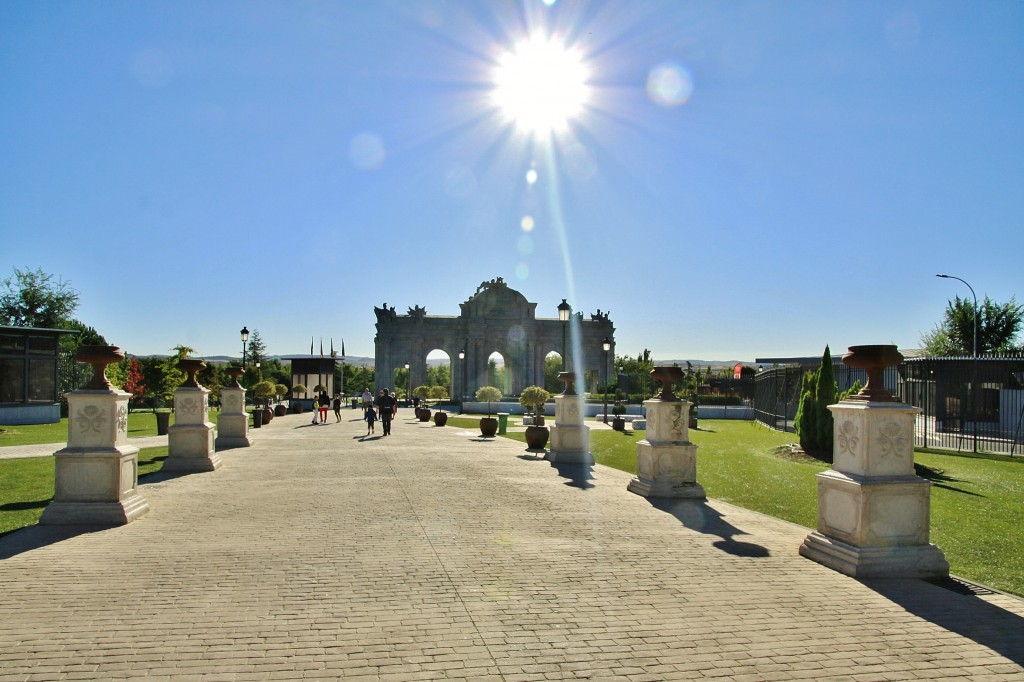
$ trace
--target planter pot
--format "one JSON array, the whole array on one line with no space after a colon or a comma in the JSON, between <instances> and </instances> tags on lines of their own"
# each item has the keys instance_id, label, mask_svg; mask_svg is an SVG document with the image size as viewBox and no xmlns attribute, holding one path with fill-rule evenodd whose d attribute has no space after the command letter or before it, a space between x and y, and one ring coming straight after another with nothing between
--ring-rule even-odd
<instances>
[{"instance_id":1,"label":"planter pot","mask_svg":"<svg viewBox=\"0 0 1024 682\"><path fill-rule=\"evenodd\" d=\"M549 429L544 426L536 426L532 425L527 427L525 434L525 438L529 449L544 449L549 437Z\"/></svg>"},{"instance_id":2,"label":"planter pot","mask_svg":"<svg viewBox=\"0 0 1024 682\"><path fill-rule=\"evenodd\" d=\"M272 419L274 415L272 410L268 408L264 408L262 411L262 419L264 420L261 422L265 425L269 423Z\"/></svg>"},{"instance_id":3,"label":"planter pot","mask_svg":"<svg viewBox=\"0 0 1024 682\"><path fill-rule=\"evenodd\" d=\"M430 420L431 416L431 411L427 408L416 408L416 415L421 422L426 422Z\"/></svg>"},{"instance_id":4,"label":"planter pot","mask_svg":"<svg viewBox=\"0 0 1024 682\"><path fill-rule=\"evenodd\" d=\"M445 426L447 421L448 416L447 412L439 411L434 414L434 420L435 426Z\"/></svg>"},{"instance_id":5,"label":"planter pot","mask_svg":"<svg viewBox=\"0 0 1024 682\"><path fill-rule=\"evenodd\" d=\"M292 412L296 414L301 414L304 410L302 403L297 402L292 405Z\"/></svg>"},{"instance_id":6,"label":"planter pot","mask_svg":"<svg viewBox=\"0 0 1024 682\"><path fill-rule=\"evenodd\" d=\"M612 421L612 426L613 430L621 431L625 431L625 420L619 417L614 417Z\"/></svg>"},{"instance_id":7,"label":"planter pot","mask_svg":"<svg viewBox=\"0 0 1024 682\"><path fill-rule=\"evenodd\" d=\"M262 411L258 409L254 409L252 413L253 424L253 428L259 428L263 425L262 415Z\"/></svg>"},{"instance_id":8,"label":"planter pot","mask_svg":"<svg viewBox=\"0 0 1024 682\"><path fill-rule=\"evenodd\" d=\"M482 437L492 437L496 435L498 426L498 422L497 419L490 417L485 417L480 419L479 425Z\"/></svg>"},{"instance_id":9,"label":"planter pot","mask_svg":"<svg viewBox=\"0 0 1024 682\"><path fill-rule=\"evenodd\" d=\"M279 417L287 415L287 409L285 405L281 404L274 407L274 415Z\"/></svg>"},{"instance_id":10,"label":"planter pot","mask_svg":"<svg viewBox=\"0 0 1024 682\"><path fill-rule=\"evenodd\" d=\"M157 435L168 435L170 412L155 412L157 424Z\"/></svg>"}]
</instances>

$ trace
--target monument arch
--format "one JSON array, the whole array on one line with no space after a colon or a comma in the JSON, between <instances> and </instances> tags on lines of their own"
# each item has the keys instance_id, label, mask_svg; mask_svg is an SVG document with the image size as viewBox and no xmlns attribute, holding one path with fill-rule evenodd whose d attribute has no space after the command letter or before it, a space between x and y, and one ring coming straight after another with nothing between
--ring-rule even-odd
<instances>
[{"instance_id":1,"label":"monument arch","mask_svg":"<svg viewBox=\"0 0 1024 682\"><path fill-rule=\"evenodd\" d=\"M409 364L411 387L426 383L427 354L440 349L451 359L452 397L472 396L478 387L488 384L488 360L495 351L504 359L508 393L516 395L529 385L544 385L544 359L551 351L563 355L581 379L590 370L600 379L613 376L614 346L614 327L607 313L600 310L586 318L579 311L564 322L556 318L537 318L536 305L498 278L480 283L475 293L461 304L459 316L428 315L425 309L418 305L408 308L406 314L399 314L393 306L376 307L375 366L376 388L396 388L386 383L396 368ZM611 350L606 354L601 345L606 337L611 343ZM574 348L581 357L573 358Z\"/></svg>"}]
</instances>

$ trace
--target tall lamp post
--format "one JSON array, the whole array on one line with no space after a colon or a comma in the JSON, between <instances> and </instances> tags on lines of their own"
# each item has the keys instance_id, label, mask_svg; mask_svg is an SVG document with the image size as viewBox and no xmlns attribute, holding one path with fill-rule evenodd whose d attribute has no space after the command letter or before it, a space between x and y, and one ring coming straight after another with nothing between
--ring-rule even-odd
<instances>
[{"instance_id":1,"label":"tall lamp post","mask_svg":"<svg viewBox=\"0 0 1024 682\"><path fill-rule=\"evenodd\" d=\"M973 369L973 376L970 388L969 399L971 415L973 419L973 451L977 453L977 418L975 412L974 398L975 394L975 388L977 381L977 331L978 311L977 298L972 286L965 280L958 277L945 274L936 274L936 278L953 279L961 282L967 286L972 293L973 305L973 342L972 347Z\"/></svg>"},{"instance_id":2,"label":"tall lamp post","mask_svg":"<svg viewBox=\"0 0 1024 682\"><path fill-rule=\"evenodd\" d=\"M411 378L410 363L405 361L404 367L407 372L407 406L412 401L411 384Z\"/></svg>"},{"instance_id":3,"label":"tall lamp post","mask_svg":"<svg viewBox=\"0 0 1024 682\"><path fill-rule=\"evenodd\" d=\"M465 349L461 349L458 353L458 357L460 361L461 373L460 407L460 411L463 405L465 397L465 390L467 381L465 373L465 361L466 353Z\"/></svg>"},{"instance_id":4,"label":"tall lamp post","mask_svg":"<svg viewBox=\"0 0 1024 682\"><path fill-rule=\"evenodd\" d=\"M241 338L243 345L243 349L242 366L244 370L246 361L246 349L247 343L249 336L249 330L244 326L240 332Z\"/></svg>"},{"instance_id":5,"label":"tall lamp post","mask_svg":"<svg viewBox=\"0 0 1024 682\"><path fill-rule=\"evenodd\" d=\"M604 353L604 374L605 378L604 383L604 396L603 419L604 423L607 424L607 405L608 375L608 356L611 346L611 342L606 336L602 342L602 346Z\"/></svg>"},{"instance_id":6,"label":"tall lamp post","mask_svg":"<svg viewBox=\"0 0 1024 682\"><path fill-rule=\"evenodd\" d=\"M562 323L562 359L563 371L567 372L571 371L567 362L566 343L566 331L571 313L572 309L564 297L562 301L557 307L559 319Z\"/></svg>"}]
</instances>

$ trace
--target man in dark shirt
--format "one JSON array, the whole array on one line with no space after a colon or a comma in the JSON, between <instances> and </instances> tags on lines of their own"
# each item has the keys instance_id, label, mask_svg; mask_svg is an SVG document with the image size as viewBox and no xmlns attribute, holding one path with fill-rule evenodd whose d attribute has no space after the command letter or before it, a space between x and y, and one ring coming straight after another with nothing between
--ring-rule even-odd
<instances>
[{"instance_id":1,"label":"man in dark shirt","mask_svg":"<svg viewBox=\"0 0 1024 682\"><path fill-rule=\"evenodd\" d=\"M392 418L397 404L396 399L390 395L388 389L381 389L380 394L375 402L379 417L382 423L383 435L385 436L390 435L391 431Z\"/></svg>"}]
</instances>

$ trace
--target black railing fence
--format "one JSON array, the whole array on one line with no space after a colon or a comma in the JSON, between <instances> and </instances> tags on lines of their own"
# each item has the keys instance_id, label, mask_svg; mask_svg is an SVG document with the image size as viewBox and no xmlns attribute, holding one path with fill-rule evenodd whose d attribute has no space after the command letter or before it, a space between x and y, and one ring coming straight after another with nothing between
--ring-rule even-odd
<instances>
[{"instance_id":1,"label":"black railing fence","mask_svg":"<svg viewBox=\"0 0 1024 682\"><path fill-rule=\"evenodd\" d=\"M986 356L985 357L909 358L896 367L887 368L884 375L884 384L900 401L920 408L915 425L915 445L950 450L1024 455L1024 356ZM793 422L798 406L802 375L808 368L790 366L766 369L755 377L755 414L758 421L778 430L794 432ZM837 363L833 367L840 393L858 380L863 384L866 380L865 372Z\"/></svg>"}]
</instances>

